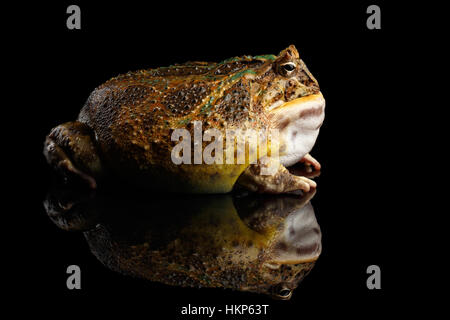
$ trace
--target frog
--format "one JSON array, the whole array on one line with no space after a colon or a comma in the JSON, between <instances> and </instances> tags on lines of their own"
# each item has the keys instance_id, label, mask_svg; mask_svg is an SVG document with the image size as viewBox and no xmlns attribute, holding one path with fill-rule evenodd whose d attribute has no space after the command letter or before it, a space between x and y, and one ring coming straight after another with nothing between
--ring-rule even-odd
<instances>
[{"instance_id":1,"label":"frog","mask_svg":"<svg viewBox=\"0 0 450 320\"><path fill-rule=\"evenodd\" d=\"M44 142L44 154L50 166L65 177L77 177L86 182L92 189L96 189L99 182L111 177L151 189L187 193L227 193L237 188L259 193L279 194L298 191L307 192L317 187L316 182L305 175L293 175L288 168L299 163L316 172L320 172L321 164L309 154L315 143L324 120L325 102L318 83L301 58L295 46L291 45L276 55L238 56L218 62L189 61L164 67L131 71L117 76L100 85L91 93L75 121L66 122L51 129ZM277 130L277 157L271 157L271 148L252 148L243 162L221 163L193 163L189 160L178 164L173 159L173 151L185 138L174 140L174 134L178 129L193 135L199 122L204 132L229 132L226 130L265 132ZM202 141L197 145L206 149L209 141ZM224 154L230 151L228 145L222 150ZM264 173L269 165L272 169L270 174Z\"/></svg>"}]
</instances>

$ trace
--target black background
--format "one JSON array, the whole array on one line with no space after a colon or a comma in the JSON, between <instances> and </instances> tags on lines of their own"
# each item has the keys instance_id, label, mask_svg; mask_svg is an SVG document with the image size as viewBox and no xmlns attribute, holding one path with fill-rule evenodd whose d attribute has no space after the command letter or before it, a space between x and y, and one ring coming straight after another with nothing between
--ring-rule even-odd
<instances>
[{"instance_id":1,"label":"black background","mask_svg":"<svg viewBox=\"0 0 450 320\"><path fill-rule=\"evenodd\" d=\"M222 2L201 4L168 2L163 4L126 2L118 4L61 1L58 5L41 4L14 9L21 16L10 25L11 48L20 48L14 58L20 59L20 67L15 71L16 91L9 93L26 106L26 113L19 110L14 119L21 119L20 125L5 143L27 145L17 152L13 162L21 168L20 175L8 180L12 193L7 201L14 204L9 213L20 220L9 227L12 256L8 264L12 269L6 276L13 284L10 294L14 301L26 301L27 307L16 307L18 313L27 310L52 316L95 314L109 316L121 314L150 318L183 319L179 309L188 304L219 307L228 304L270 304L268 318L323 316L330 313L353 318L379 317L394 306L397 314L404 313L397 298L406 294L405 285L409 280L402 261L406 254L401 221L409 214L403 210L399 184L403 176L394 159L406 149L400 124L405 107L401 102L402 88L396 79L401 78L404 56L401 50L412 31L404 27L400 18L406 14L403 9L378 1L382 11L382 30L366 29L366 8L371 2L335 3L296 1L238 3ZM217 289L182 289L125 277L103 267L90 252L82 234L60 231L46 216L42 203L50 183L50 170L42 154L43 140L50 129L63 122L74 120L92 90L113 76L132 70L164 66L189 60L218 61L237 55L275 54L293 43L310 70L318 80L327 104L325 122L312 153L322 164L322 175L317 179L318 190L313 202L323 236L323 252L314 269L295 292L291 301L274 301L264 296ZM82 291L66 289L66 267L72 264L80 265L82 272ZM66 29L66 8L73 2L81 6L82 30ZM368 290L366 268L372 264L380 265L382 290ZM13 38L12 33L20 30L20 36ZM235 318L246 319L253 316L241 316Z\"/></svg>"}]
</instances>

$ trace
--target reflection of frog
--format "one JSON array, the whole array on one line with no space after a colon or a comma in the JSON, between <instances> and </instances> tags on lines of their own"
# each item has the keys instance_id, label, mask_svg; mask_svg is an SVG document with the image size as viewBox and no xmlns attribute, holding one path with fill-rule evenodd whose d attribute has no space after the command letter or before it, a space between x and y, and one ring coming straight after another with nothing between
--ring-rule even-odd
<instances>
[{"instance_id":1,"label":"reflection of frog","mask_svg":"<svg viewBox=\"0 0 450 320\"><path fill-rule=\"evenodd\" d=\"M321 251L321 233L309 200L312 192L300 197L293 195L237 198L231 195L217 195L185 196L172 194L160 195L151 198L132 195L84 197L77 196L73 202L57 188L57 195L49 196L44 204L49 216L57 225L66 230L83 230L91 250L98 259L109 268L122 273L175 286L215 287L269 294L276 298L288 299L300 281L312 268Z\"/></svg>"},{"instance_id":2,"label":"reflection of frog","mask_svg":"<svg viewBox=\"0 0 450 320\"><path fill-rule=\"evenodd\" d=\"M236 182L253 191L273 193L280 193L296 190L308 191L316 186L315 182L303 176L292 175L285 167L301 161L319 171L321 165L308 154L314 144L324 117L325 102L317 82L308 70L294 46L290 46L278 55L246 56L228 59L219 63L193 62L162 68L130 72L111 79L93 91L80 113L77 121L62 124L52 130L45 141L44 153L49 163L67 175L76 174L95 187L97 178L113 173L129 181L159 189L196 193L228 193ZM272 175L261 175L261 162L249 165L250 160L243 164L216 164L174 164L171 159L171 151L177 143L170 138L175 129L187 129L193 137L193 121L201 121L203 130L214 129L221 131L251 129L257 132L278 128L280 135L279 161L275 162L276 173ZM268 155L261 151L256 157L260 160Z\"/></svg>"}]
</instances>

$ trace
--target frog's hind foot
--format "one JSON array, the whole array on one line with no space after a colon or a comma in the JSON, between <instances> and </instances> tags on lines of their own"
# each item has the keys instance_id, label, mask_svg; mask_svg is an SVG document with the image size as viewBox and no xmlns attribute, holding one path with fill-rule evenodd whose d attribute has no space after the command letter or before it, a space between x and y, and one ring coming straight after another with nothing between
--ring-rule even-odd
<instances>
[{"instance_id":1,"label":"frog's hind foot","mask_svg":"<svg viewBox=\"0 0 450 320\"><path fill-rule=\"evenodd\" d=\"M260 163L251 165L242 173L238 180L238 184L251 191L261 193L265 193L280 194L300 190L306 193L312 191L316 188L316 184L314 181L303 176L299 176L292 174L279 162L270 161L265 164ZM275 166L276 170L271 174L264 174L263 168L269 166Z\"/></svg>"},{"instance_id":2,"label":"frog's hind foot","mask_svg":"<svg viewBox=\"0 0 450 320\"><path fill-rule=\"evenodd\" d=\"M49 164L66 178L68 178L74 175L79 177L86 182L93 190L98 186L94 177L100 175L101 171L101 163L98 154L92 130L86 125L77 121L65 123L53 128L45 140L43 152Z\"/></svg>"}]
</instances>

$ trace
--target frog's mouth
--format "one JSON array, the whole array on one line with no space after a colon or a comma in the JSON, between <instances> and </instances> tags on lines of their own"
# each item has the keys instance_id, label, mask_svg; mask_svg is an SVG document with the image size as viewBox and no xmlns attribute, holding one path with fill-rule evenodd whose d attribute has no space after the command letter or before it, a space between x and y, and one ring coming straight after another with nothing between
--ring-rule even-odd
<instances>
[{"instance_id":1,"label":"frog's mouth","mask_svg":"<svg viewBox=\"0 0 450 320\"><path fill-rule=\"evenodd\" d=\"M278 129L280 136L280 148L279 153L281 163L285 166L290 166L301 160L313 147L317 138L319 131L324 119L325 100L320 92L319 93L302 97L286 102L281 105L274 108L269 111L269 117L272 123L273 128Z\"/></svg>"}]
</instances>

